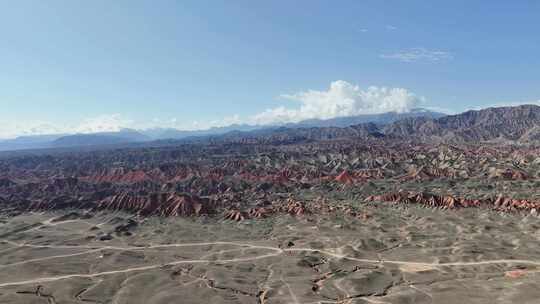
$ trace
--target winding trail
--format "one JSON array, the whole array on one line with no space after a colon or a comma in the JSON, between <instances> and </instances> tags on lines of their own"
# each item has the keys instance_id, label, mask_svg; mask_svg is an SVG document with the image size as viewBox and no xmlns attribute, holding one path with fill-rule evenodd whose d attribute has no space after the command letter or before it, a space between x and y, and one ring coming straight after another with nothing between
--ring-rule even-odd
<instances>
[{"instance_id":1,"label":"winding trail","mask_svg":"<svg viewBox=\"0 0 540 304\"><path fill-rule=\"evenodd\" d=\"M207 263L231 263L244 262L276 257L286 253L293 253L310 252L322 254L330 257L372 264L391 264L408 266L437 268L442 267L463 267L496 264L520 264L540 266L540 261L509 259L487 260L483 261L438 263L416 262L396 260L372 259L360 259L326 250L310 248L284 248L229 241L223 241L192 243L161 244L144 246L105 246L83 245L41 245L15 242L8 240L0 240L0 244L7 244L13 247L1 250L6 251L11 249L24 247L42 249L46 248L84 250L80 252L37 258L1 265L0 269L10 267L48 260L65 258L100 252L105 250L128 251L137 251L155 249L180 248L185 247L226 245L240 248L211 252L195 260L179 260L166 263L134 267L118 270L90 273L71 274L37 278L29 280L6 282L0 284L0 288L5 287L41 283L77 278L92 278L123 273L128 273L152 270L164 267L184 264ZM256 249L269 251L269 253L253 256L229 259L207 259L209 257L229 252L239 251L243 253L247 249ZM33 229L45 226L55 226L66 223L76 222L81 220L67 220L53 223L53 219L49 219ZM289 285L281 278L291 293L293 300L298 302ZM91 225L93 224L83 221L86 224Z\"/></svg>"},{"instance_id":2,"label":"winding trail","mask_svg":"<svg viewBox=\"0 0 540 304\"><path fill-rule=\"evenodd\" d=\"M59 255L40 258L31 259L19 262L17 262L9 264L0 265L0 269L13 266L21 265L33 262L36 262L48 260L59 258L70 257L83 255L101 251L104 249L92 249L94 250L89 250L81 252L69 254Z\"/></svg>"},{"instance_id":3,"label":"winding trail","mask_svg":"<svg viewBox=\"0 0 540 304\"><path fill-rule=\"evenodd\" d=\"M280 280L287 288L288 291L290 295L292 300L293 300L293 304L300 304L296 295L293 291L293 290L290 285L285 280L281 274Z\"/></svg>"},{"instance_id":4,"label":"winding trail","mask_svg":"<svg viewBox=\"0 0 540 304\"><path fill-rule=\"evenodd\" d=\"M450 266L470 266L490 264L526 264L531 265L540 266L540 261L527 260L507 259L490 260L471 262L459 262L437 263L413 262L407 261L391 260L387 260L361 259L339 254L324 250L307 248L295 248L293 249L283 249L283 251L300 251L315 252L330 256L337 258L341 258L355 261L367 263L388 264L405 265L418 266L439 267Z\"/></svg>"},{"instance_id":5,"label":"winding trail","mask_svg":"<svg viewBox=\"0 0 540 304\"><path fill-rule=\"evenodd\" d=\"M206 259L173 261L168 263L126 268L126 269L101 272L86 274L72 274L37 278L29 280L0 283L0 287L32 284L50 282L74 278L91 278L123 273L146 271L168 266L173 266L182 264L205 263L231 263L251 261L279 256L287 252L311 252L323 254L331 257L345 259L365 263L407 265L414 266L443 267L470 266L496 264L525 264L529 265L540 266L540 261L526 260L502 259L470 262L429 263L392 260L361 259L339 254L326 250L307 248L294 248L284 249L276 247L258 245L246 243L219 241L215 242L187 243L168 244L152 245L144 247L140 246L121 247L117 246L93 246L83 245L79 246L71 245L39 245L20 243L5 240L1 243L9 244L16 247L44 248L67 249L88 249L87 251L28 260L0 266L2 268L40 261L61 258L83 255L104 250L119 250L130 251L150 249L191 247L198 246L228 245L242 247L245 249L259 249L271 251L271 253L248 257L229 259L218 259L214 260Z\"/></svg>"}]
</instances>

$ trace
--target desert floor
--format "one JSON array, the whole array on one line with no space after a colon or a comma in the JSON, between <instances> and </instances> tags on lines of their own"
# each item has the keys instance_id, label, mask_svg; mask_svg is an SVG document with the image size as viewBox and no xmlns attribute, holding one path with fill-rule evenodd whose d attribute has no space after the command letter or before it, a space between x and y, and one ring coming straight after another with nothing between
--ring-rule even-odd
<instances>
[{"instance_id":1,"label":"desert floor","mask_svg":"<svg viewBox=\"0 0 540 304\"><path fill-rule=\"evenodd\" d=\"M136 218L129 214L68 212L58 213L26 213L0 217L0 303L113 303L117 304L178 303L400 303L540 303L540 217L506 214L480 209L446 211L411 207L365 205L359 208L371 216L365 219L333 215L308 215L296 218L286 215L237 223L216 218Z\"/></svg>"}]
</instances>

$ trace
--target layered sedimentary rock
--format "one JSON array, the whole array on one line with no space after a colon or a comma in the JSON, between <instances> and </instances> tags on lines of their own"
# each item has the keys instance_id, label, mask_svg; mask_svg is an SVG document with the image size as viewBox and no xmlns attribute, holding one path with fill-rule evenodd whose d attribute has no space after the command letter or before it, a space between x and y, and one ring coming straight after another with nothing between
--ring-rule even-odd
<instances>
[{"instance_id":1,"label":"layered sedimentary rock","mask_svg":"<svg viewBox=\"0 0 540 304\"><path fill-rule=\"evenodd\" d=\"M456 197L449 195L440 195L418 192L400 191L380 195L370 196L366 198L366 201L373 202L388 202L408 204L418 204L430 207L445 208L451 209L458 208L484 207L494 209L500 211L530 211L535 210L534 212L540 209L540 201L534 201L523 199L513 199L500 195L495 198L477 199L473 199L460 197Z\"/></svg>"},{"instance_id":2,"label":"layered sedimentary rock","mask_svg":"<svg viewBox=\"0 0 540 304\"><path fill-rule=\"evenodd\" d=\"M121 210L144 216L187 216L216 215L234 219L253 219L284 215L296 216L337 212L355 216L360 214L351 205L374 193L387 192L398 188L416 189L420 194L397 194L380 200L413 202L449 208L480 205L495 206L497 193L504 193L504 198L501 210L534 210L540 195L534 189L539 181L540 163L540 148L531 145L523 146L492 144L438 144L383 138L373 138L360 141L343 139L339 130L337 138L304 141L287 144L233 143L185 144L176 146L69 153L65 154L32 154L0 158L0 202L9 209L28 210L84 209L95 210ZM432 187L440 187L437 191L460 194L450 197L429 195L421 192ZM314 200L313 196L326 196L324 200ZM479 200L461 198L466 197L483 197ZM457 192L452 191L456 185L462 188ZM515 198L527 198L525 203ZM353 128L348 132L359 131Z\"/></svg>"},{"instance_id":3,"label":"layered sedimentary rock","mask_svg":"<svg viewBox=\"0 0 540 304\"><path fill-rule=\"evenodd\" d=\"M128 211L143 215L174 216L194 216L207 215L215 213L215 208L210 200L206 199L202 199L196 196L186 194L170 193L154 193L147 195L135 195L128 193L121 194L112 196L100 202L96 208L102 209Z\"/></svg>"}]
</instances>

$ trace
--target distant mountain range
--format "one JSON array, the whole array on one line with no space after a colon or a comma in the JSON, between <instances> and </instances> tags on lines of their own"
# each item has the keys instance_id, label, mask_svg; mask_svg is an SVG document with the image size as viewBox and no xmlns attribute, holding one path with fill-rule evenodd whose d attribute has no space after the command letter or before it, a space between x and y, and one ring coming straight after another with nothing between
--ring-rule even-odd
<instances>
[{"instance_id":1,"label":"distant mountain range","mask_svg":"<svg viewBox=\"0 0 540 304\"><path fill-rule=\"evenodd\" d=\"M481 142L540 143L540 107L535 105L521 105L523 106L490 108L465 112L457 115L447 115L420 109L406 113L389 113L338 118L326 120L309 120L294 124L287 124L279 126L263 126L235 125L198 131L183 131L172 129L154 129L141 131L128 129L124 129L118 132L111 132L88 134L73 134L26 136L0 142L0 150L13 150L47 148L84 147L149 143L158 144L178 143L179 140L185 142L242 142L265 143L291 143L306 141L360 138L381 138L439 142Z\"/></svg>"},{"instance_id":2,"label":"distant mountain range","mask_svg":"<svg viewBox=\"0 0 540 304\"><path fill-rule=\"evenodd\" d=\"M282 144L306 141L349 139L386 138L390 140L412 140L426 142L495 142L520 144L525 143L531 143L540 144L540 107L535 105L521 105L523 106L510 107L488 108L483 110L469 111L459 114L440 117L421 116L404 118L387 124L365 123L344 127L279 128L272 130L245 132L232 132L219 136L212 136L211 140L215 141L260 143L269 144Z\"/></svg>"},{"instance_id":3,"label":"distant mountain range","mask_svg":"<svg viewBox=\"0 0 540 304\"><path fill-rule=\"evenodd\" d=\"M89 134L77 134L69 135L65 134L47 135L23 136L8 140L0 141L0 151L16 150L39 149L86 146L103 145L120 144L149 141L153 139L135 130L129 129L123 129L118 132L105 132Z\"/></svg>"},{"instance_id":4,"label":"distant mountain range","mask_svg":"<svg viewBox=\"0 0 540 304\"><path fill-rule=\"evenodd\" d=\"M387 136L411 138L417 138L423 140L453 142L508 141L525 142L536 141L540 139L540 107L535 105L521 105L523 106L490 108L476 111L469 111L456 115L447 116L436 119L432 119L423 117L409 118L395 122L384 127L381 131Z\"/></svg>"},{"instance_id":5,"label":"distant mountain range","mask_svg":"<svg viewBox=\"0 0 540 304\"><path fill-rule=\"evenodd\" d=\"M180 130L172 128L156 128L139 131L146 136L154 140L167 139L181 139L189 137L197 137L223 134L234 131L241 131L246 132L263 129L272 128L267 126L254 126L243 124L233 124L233 125L222 127L214 127L209 129L203 130Z\"/></svg>"},{"instance_id":6,"label":"distant mountain range","mask_svg":"<svg viewBox=\"0 0 540 304\"><path fill-rule=\"evenodd\" d=\"M17 150L44 148L51 145L52 142L66 135L67 134L56 134L52 135L36 135L22 136L12 139L0 141L0 151Z\"/></svg>"},{"instance_id":7,"label":"distant mountain range","mask_svg":"<svg viewBox=\"0 0 540 304\"><path fill-rule=\"evenodd\" d=\"M406 113L388 113L337 118L326 120L310 120L278 126L264 126L234 125L197 131L182 131L174 129L164 129L138 130L124 129L118 132L109 132L89 134L70 134L26 136L0 142L0 150L13 150L47 148L91 147L98 146L136 144L163 144L183 142L203 142L207 141L269 143L292 143L304 141L362 138L381 138L439 142L483 142L540 143L540 107L535 105L524 105L513 107L501 107L470 111L455 115L450 115L419 109Z\"/></svg>"},{"instance_id":8,"label":"distant mountain range","mask_svg":"<svg viewBox=\"0 0 540 304\"><path fill-rule=\"evenodd\" d=\"M325 127L339 127L341 128L364 123L374 123L378 125L385 125L402 119L418 117L435 118L439 118L445 116L445 114L420 108L417 108L405 113L390 112L379 114L370 114L353 116L341 117L329 119L313 119L301 121L297 123L291 123L276 125L271 125L259 126L243 124L235 124L223 127L216 127L205 130L185 131L174 129L163 129L159 128L140 131L144 134L153 139L182 139L190 137L197 137L221 135L232 132L246 132L266 130L274 130L282 128L302 128Z\"/></svg>"},{"instance_id":9,"label":"distant mountain range","mask_svg":"<svg viewBox=\"0 0 540 304\"><path fill-rule=\"evenodd\" d=\"M321 119L315 119L305 120L298 123L287 124L283 125L284 127L295 128L331 127L347 127L360 124L369 123L373 123L379 125L386 125L403 119L410 118L422 117L435 119L448 115L442 113L420 108L416 108L408 112L399 113L395 112L390 112L379 114L371 114L352 116L341 117L323 120Z\"/></svg>"},{"instance_id":10,"label":"distant mountain range","mask_svg":"<svg viewBox=\"0 0 540 304\"><path fill-rule=\"evenodd\" d=\"M123 129L118 132L106 132L87 134L66 134L23 136L8 140L0 141L0 151L70 147L111 145L147 142L155 140L177 140L193 138L197 139L224 135L228 137L243 134L249 134L253 136L275 132L283 132L288 129L313 128L325 127L342 128L365 123L372 123L377 126L385 125L402 119L419 117L436 118L445 116L445 114L422 109L414 109L410 112L402 113L390 112L386 113L334 118L325 120L315 119L307 120L296 123L290 123L282 125L258 126L243 124L235 124L223 127L216 127L205 130L186 131L169 128L158 128L143 130Z\"/></svg>"},{"instance_id":11,"label":"distant mountain range","mask_svg":"<svg viewBox=\"0 0 540 304\"><path fill-rule=\"evenodd\" d=\"M90 134L79 134L63 136L52 141L51 144L54 147L85 146L119 144L135 142L143 142L152 140L151 138L135 130L129 129L123 129L118 132L105 132Z\"/></svg>"}]
</instances>

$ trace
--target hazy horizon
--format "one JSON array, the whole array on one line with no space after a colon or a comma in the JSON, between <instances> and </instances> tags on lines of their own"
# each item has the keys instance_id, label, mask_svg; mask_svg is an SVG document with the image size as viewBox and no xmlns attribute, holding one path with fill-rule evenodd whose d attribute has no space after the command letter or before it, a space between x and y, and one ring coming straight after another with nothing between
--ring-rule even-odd
<instances>
[{"instance_id":1,"label":"hazy horizon","mask_svg":"<svg viewBox=\"0 0 540 304\"><path fill-rule=\"evenodd\" d=\"M395 111L406 112L418 107L448 113L493 106L525 104L540 104L540 86L536 72L540 68L538 35L540 3L489 2L473 3L462 1L434 5L420 1L396 2L362 1L343 1L336 3L314 1L257 3L246 1L185 1L181 2L107 1L78 2L64 1L0 3L0 32L4 38L0 51L1 81L0 100L3 110L0 116L0 139L25 135L102 132L123 129L172 128L182 130L199 130L236 124L267 125Z\"/></svg>"}]
</instances>

